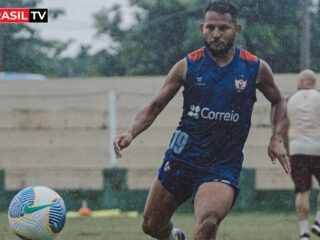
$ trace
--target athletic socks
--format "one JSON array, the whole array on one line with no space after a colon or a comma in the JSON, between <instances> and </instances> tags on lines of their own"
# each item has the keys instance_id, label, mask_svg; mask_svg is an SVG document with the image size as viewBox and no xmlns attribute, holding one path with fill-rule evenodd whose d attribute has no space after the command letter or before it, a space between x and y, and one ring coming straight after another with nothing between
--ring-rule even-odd
<instances>
[{"instance_id":1,"label":"athletic socks","mask_svg":"<svg viewBox=\"0 0 320 240\"><path fill-rule=\"evenodd\" d=\"M172 232L171 233L167 238L161 239L159 240L186 240L185 234L184 233L181 229L177 228L173 228Z\"/></svg>"},{"instance_id":2,"label":"athletic socks","mask_svg":"<svg viewBox=\"0 0 320 240\"><path fill-rule=\"evenodd\" d=\"M178 228L174 228L172 232L173 236L174 234L175 240L186 240L186 238L185 234L182 230Z\"/></svg>"},{"instance_id":3,"label":"athletic socks","mask_svg":"<svg viewBox=\"0 0 320 240\"><path fill-rule=\"evenodd\" d=\"M309 227L308 220L301 220L303 221L299 221L300 231L300 236L304 236L305 234L309 234ZM301 238L302 240L302 237Z\"/></svg>"},{"instance_id":4,"label":"athletic socks","mask_svg":"<svg viewBox=\"0 0 320 240\"><path fill-rule=\"evenodd\" d=\"M304 234L300 236L300 240L309 240L310 239L310 235L306 233L304 233Z\"/></svg>"}]
</instances>

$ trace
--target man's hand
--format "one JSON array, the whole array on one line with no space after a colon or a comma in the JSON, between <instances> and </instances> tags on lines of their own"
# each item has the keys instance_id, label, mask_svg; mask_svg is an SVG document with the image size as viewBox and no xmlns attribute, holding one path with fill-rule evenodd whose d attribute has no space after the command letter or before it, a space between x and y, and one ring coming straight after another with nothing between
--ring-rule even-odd
<instances>
[{"instance_id":1,"label":"man's hand","mask_svg":"<svg viewBox=\"0 0 320 240\"><path fill-rule=\"evenodd\" d=\"M121 150L129 146L133 139L133 138L131 134L127 132L124 133L116 137L113 142L115 154L117 158L121 158Z\"/></svg>"},{"instance_id":2,"label":"man's hand","mask_svg":"<svg viewBox=\"0 0 320 240\"><path fill-rule=\"evenodd\" d=\"M274 137L271 137L268 149L268 154L271 159L273 164L277 163L276 162L276 160L278 160L287 174L289 174L291 171L289 160L288 156L282 141L281 139L273 136Z\"/></svg>"}]
</instances>

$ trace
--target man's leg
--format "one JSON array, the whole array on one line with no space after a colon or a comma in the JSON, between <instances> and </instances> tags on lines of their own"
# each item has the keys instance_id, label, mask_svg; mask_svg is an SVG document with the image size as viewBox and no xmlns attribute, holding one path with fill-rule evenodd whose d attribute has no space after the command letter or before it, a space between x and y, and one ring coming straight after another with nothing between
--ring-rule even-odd
<instances>
[{"instance_id":1,"label":"man's leg","mask_svg":"<svg viewBox=\"0 0 320 240\"><path fill-rule=\"evenodd\" d=\"M303 155L294 155L290 156L291 172L291 176L295 186L296 197L295 204L296 211L299 223L299 227L300 231L299 230L301 240L308 240L310 237L309 232L310 234L309 227L308 218L310 205L309 200L310 192L312 184L312 176L310 171L310 167L311 162L310 161L309 156Z\"/></svg>"},{"instance_id":2,"label":"man's leg","mask_svg":"<svg viewBox=\"0 0 320 240\"><path fill-rule=\"evenodd\" d=\"M297 192L296 197L296 204L295 202L296 208L296 212L298 217L300 229L300 236L308 235L309 233L309 227L308 220L310 205L309 201L310 195L310 191L308 190L309 191Z\"/></svg>"},{"instance_id":3,"label":"man's leg","mask_svg":"<svg viewBox=\"0 0 320 240\"><path fill-rule=\"evenodd\" d=\"M196 219L194 233L194 240L215 240L216 238L218 227L220 223L231 209L234 198L235 193L233 187L224 183L216 182L208 182L201 184L195 196L194 203L195 215Z\"/></svg>"},{"instance_id":4,"label":"man's leg","mask_svg":"<svg viewBox=\"0 0 320 240\"><path fill-rule=\"evenodd\" d=\"M176 209L180 206L180 203L176 201L173 195L164 188L158 179L156 179L150 189L146 204L145 206L143 223L142 227L144 232L154 238L166 240L173 239L171 235L173 229L173 225L171 221L171 218Z\"/></svg>"}]
</instances>

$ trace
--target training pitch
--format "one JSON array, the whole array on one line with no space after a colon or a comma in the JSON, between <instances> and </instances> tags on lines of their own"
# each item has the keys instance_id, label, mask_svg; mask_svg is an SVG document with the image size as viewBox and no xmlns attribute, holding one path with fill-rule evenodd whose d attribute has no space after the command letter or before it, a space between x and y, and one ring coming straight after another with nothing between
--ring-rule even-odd
<instances>
[{"instance_id":1,"label":"training pitch","mask_svg":"<svg viewBox=\"0 0 320 240\"><path fill-rule=\"evenodd\" d=\"M291 239L298 239L298 224L293 209L291 213L284 213L276 211L272 212L231 212L227 218L222 223L217 240L268 240ZM55 239L60 240L144 240L151 239L143 234L140 226L142 219L141 215L137 218L120 217L102 218L82 218L68 219L62 233ZM192 240L192 232L194 220L193 214L187 214L177 213L173 219L176 226L184 229L187 235L187 239ZM0 213L0 240L16 240L19 239L11 233L8 224L6 213ZM310 223L314 219L310 218Z\"/></svg>"}]
</instances>

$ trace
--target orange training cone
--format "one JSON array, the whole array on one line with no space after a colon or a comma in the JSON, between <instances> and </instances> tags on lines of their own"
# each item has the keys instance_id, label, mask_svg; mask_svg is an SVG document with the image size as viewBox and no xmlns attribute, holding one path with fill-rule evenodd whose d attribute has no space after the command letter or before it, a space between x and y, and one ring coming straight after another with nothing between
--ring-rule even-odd
<instances>
[{"instance_id":1,"label":"orange training cone","mask_svg":"<svg viewBox=\"0 0 320 240\"><path fill-rule=\"evenodd\" d=\"M80 216L84 216L86 217L91 216L91 209L87 206L87 204L88 206L87 201L83 200L85 201L82 201L82 206L79 210L79 212L78 210Z\"/></svg>"}]
</instances>

